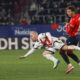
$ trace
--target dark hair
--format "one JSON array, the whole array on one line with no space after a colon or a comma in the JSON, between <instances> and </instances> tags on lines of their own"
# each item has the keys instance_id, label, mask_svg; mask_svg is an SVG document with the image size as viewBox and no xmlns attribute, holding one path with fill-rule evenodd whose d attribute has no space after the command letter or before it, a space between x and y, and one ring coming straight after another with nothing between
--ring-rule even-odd
<instances>
[{"instance_id":1,"label":"dark hair","mask_svg":"<svg viewBox=\"0 0 80 80\"><path fill-rule=\"evenodd\" d=\"M69 6L65 9L70 9L70 10L75 12L76 11L75 6Z\"/></svg>"}]
</instances>

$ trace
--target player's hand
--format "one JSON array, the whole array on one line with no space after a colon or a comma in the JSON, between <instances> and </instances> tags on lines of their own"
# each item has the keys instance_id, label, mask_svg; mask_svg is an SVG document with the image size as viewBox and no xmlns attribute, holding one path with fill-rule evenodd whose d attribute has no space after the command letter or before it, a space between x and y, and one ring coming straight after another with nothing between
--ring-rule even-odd
<instances>
[{"instance_id":1,"label":"player's hand","mask_svg":"<svg viewBox=\"0 0 80 80\"><path fill-rule=\"evenodd\" d=\"M20 56L19 59L24 59L25 57L24 56Z\"/></svg>"}]
</instances>

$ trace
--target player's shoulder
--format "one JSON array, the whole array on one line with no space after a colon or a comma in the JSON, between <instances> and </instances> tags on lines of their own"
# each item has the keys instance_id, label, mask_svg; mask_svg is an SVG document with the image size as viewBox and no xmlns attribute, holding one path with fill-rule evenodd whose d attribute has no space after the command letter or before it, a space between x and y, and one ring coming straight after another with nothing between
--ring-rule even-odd
<instances>
[{"instance_id":1,"label":"player's shoulder","mask_svg":"<svg viewBox=\"0 0 80 80\"><path fill-rule=\"evenodd\" d=\"M76 15L77 21L79 21L80 23L80 14L78 14Z\"/></svg>"},{"instance_id":2,"label":"player's shoulder","mask_svg":"<svg viewBox=\"0 0 80 80\"><path fill-rule=\"evenodd\" d=\"M75 14L77 15L73 18L74 19L72 20L77 22L79 20L80 22L80 14Z\"/></svg>"},{"instance_id":3,"label":"player's shoulder","mask_svg":"<svg viewBox=\"0 0 80 80\"><path fill-rule=\"evenodd\" d=\"M75 16L70 19L70 23L75 23L77 20L79 16L79 14L76 14Z\"/></svg>"},{"instance_id":4,"label":"player's shoulder","mask_svg":"<svg viewBox=\"0 0 80 80\"><path fill-rule=\"evenodd\" d=\"M80 14L76 14L72 19L73 21L77 20L80 16Z\"/></svg>"},{"instance_id":5,"label":"player's shoulder","mask_svg":"<svg viewBox=\"0 0 80 80\"><path fill-rule=\"evenodd\" d=\"M76 14L76 17L80 17L80 14Z\"/></svg>"},{"instance_id":6,"label":"player's shoulder","mask_svg":"<svg viewBox=\"0 0 80 80\"><path fill-rule=\"evenodd\" d=\"M38 35L38 39L43 39L45 37L45 33L41 33Z\"/></svg>"}]
</instances>

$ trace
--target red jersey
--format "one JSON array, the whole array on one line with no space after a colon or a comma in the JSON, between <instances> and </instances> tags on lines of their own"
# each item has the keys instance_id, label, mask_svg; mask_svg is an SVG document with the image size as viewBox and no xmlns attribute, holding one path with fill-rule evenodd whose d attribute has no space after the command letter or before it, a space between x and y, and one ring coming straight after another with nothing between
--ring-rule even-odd
<instances>
[{"instance_id":1,"label":"red jersey","mask_svg":"<svg viewBox=\"0 0 80 80\"><path fill-rule=\"evenodd\" d=\"M77 36L79 31L80 21L80 14L77 14L73 17L72 17L70 21L66 27L66 32L71 36Z\"/></svg>"}]
</instances>

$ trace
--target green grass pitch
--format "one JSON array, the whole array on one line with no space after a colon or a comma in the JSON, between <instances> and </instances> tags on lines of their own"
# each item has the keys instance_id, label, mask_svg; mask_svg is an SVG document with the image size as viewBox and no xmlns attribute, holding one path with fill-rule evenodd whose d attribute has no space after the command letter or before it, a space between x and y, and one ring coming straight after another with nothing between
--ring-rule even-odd
<instances>
[{"instance_id":1,"label":"green grass pitch","mask_svg":"<svg viewBox=\"0 0 80 80\"><path fill-rule=\"evenodd\" d=\"M1 50L0 53L0 80L80 80L80 66L71 59L70 60L71 62L75 67L73 71L67 75L65 73L66 69L67 71L67 66L59 54L59 53L54 54L54 56L60 60L60 64L59 65L55 70L51 67L53 67L53 62L50 61L45 59L42 55L41 53L45 50L38 50L34 52L35 53L31 55L24 59L21 59L20 61L19 56L25 55L24 54L29 50L3 50L5 51ZM75 51L75 52L78 56L80 59L80 53L79 51Z\"/></svg>"}]
</instances>

